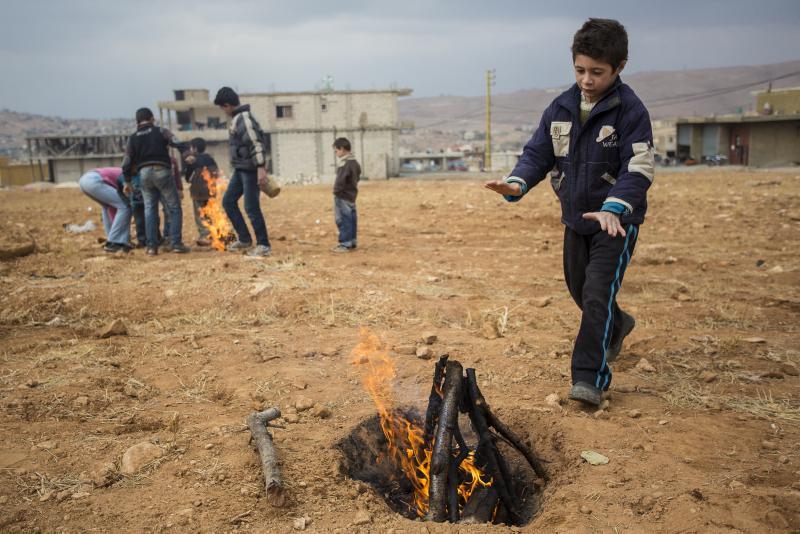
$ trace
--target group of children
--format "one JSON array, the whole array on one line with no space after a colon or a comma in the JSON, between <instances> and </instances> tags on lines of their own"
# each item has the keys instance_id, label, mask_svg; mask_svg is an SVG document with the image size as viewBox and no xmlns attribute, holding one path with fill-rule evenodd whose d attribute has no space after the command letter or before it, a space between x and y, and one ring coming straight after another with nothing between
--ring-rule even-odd
<instances>
[{"instance_id":1,"label":"group of children","mask_svg":"<svg viewBox=\"0 0 800 534\"><path fill-rule=\"evenodd\" d=\"M540 123L510 175L504 179L485 182L485 187L515 203L548 175L554 191L560 201L565 228L563 262L566 285L582 315L572 357L572 399L594 406L601 404L603 393L610 387L612 375L609 365L620 353L623 341L636 325L633 317L620 309L616 300L647 210L647 193L654 176L653 140L648 111L636 95L619 77L629 56L626 28L613 19L589 19L575 34L571 50L576 83L555 99L544 112ZM260 141L258 125L230 87L221 89L214 101L231 117L230 138L231 163L235 170L223 202L239 239L230 249L248 249L253 241L235 202L244 194L245 207L256 234L257 245L252 251L256 256L269 252L269 241L258 201L258 186L267 184L265 149ZM136 115L140 125L131 142L122 170L129 190L134 167L141 176L147 234L148 252L156 253L156 229L151 220L159 200L163 197L169 217L168 232L174 252L185 252L180 233L180 211L166 147L177 143L168 132L153 125L151 115ZM334 187L336 221L339 228L339 244L335 250L345 252L355 249L357 221L355 205L360 170L346 139L337 139L333 145L340 162ZM114 189L103 190L103 184L115 185L116 177L103 168L80 178L83 190L118 213L117 217L129 218L126 205L113 195ZM124 227L103 213L111 248L127 239ZM201 160L202 148L196 146L195 164Z\"/></svg>"},{"instance_id":2,"label":"group of children","mask_svg":"<svg viewBox=\"0 0 800 534\"><path fill-rule=\"evenodd\" d=\"M169 130L156 126L151 109L143 108L136 111L137 131L129 137L122 166L96 169L85 174L79 179L79 186L84 193L101 204L103 221L107 237L104 250L110 253L125 253L134 248L130 240L131 218L135 223L138 247L145 247L148 255L155 256L162 250L175 253L186 253L191 250L183 243L182 220L183 187L175 159L169 155L170 146L180 151L183 167L183 176L188 183L198 232L197 246L211 246L209 221L201 212L216 192L214 184L220 175L216 161L207 153L205 140L199 137L182 144ZM265 135L247 105L241 105L238 95L230 87L222 87L214 100L230 119L229 134L230 163L234 170L220 202L235 232L227 241L226 250L243 252L250 256L263 257L270 255L271 249L265 220L260 205L260 192L272 198L280 194L280 185L268 174L269 154L269 137ZM357 214L355 205L361 169L351 152L351 146L347 138L337 138L332 145L339 162L333 193L335 221L339 230L339 243L333 252L350 252L357 248ZM256 238L255 246L238 202L241 197ZM159 204L164 208L164 229L160 230Z\"/></svg>"}]
</instances>

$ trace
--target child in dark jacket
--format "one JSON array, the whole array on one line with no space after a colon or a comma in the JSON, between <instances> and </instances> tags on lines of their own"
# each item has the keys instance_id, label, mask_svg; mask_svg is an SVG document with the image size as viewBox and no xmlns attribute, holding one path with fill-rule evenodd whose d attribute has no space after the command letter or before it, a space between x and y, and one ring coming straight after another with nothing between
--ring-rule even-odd
<instances>
[{"instance_id":1,"label":"child in dark jacket","mask_svg":"<svg viewBox=\"0 0 800 534\"><path fill-rule=\"evenodd\" d=\"M182 244L182 211L179 191L181 187L180 180L173 172L173 161L169 153L169 146L182 150L186 147L168 130L155 126L152 111L147 108L140 108L136 113L137 131L129 137L122 168L126 184L125 191L128 195L132 189L130 184L134 168L141 177L143 198L145 206L145 215L148 255L158 254L158 241L157 237L158 223L157 217L159 200L163 199L169 215L169 236L171 240L167 248L173 252L180 253L189 252L189 248Z\"/></svg>"},{"instance_id":2,"label":"child in dark jacket","mask_svg":"<svg viewBox=\"0 0 800 534\"><path fill-rule=\"evenodd\" d=\"M196 243L200 246L207 246L211 245L210 232L201 215L200 210L205 207L212 196L205 176L215 181L219 171L218 166L213 157L205 153L206 143L203 138L198 137L190 140L190 148L185 158L186 165L184 169L184 176L189 185L190 194L192 199L195 222L198 230L199 237Z\"/></svg>"},{"instance_id":3,"label":"child in dark jacket","mask_svg":"<svg viewBox=\"0 0 800 534\"><path fill-rule=\"evenodd\" d=\"M338 160L337 173L333 188L335 221L339 231L339 244L332 250L336 252L349 252L355 250L357 246L357 221L356 200L361 171L360 166L351 152L351 145L348 139L342 137L335 140L333 147Z\"/></svg>"},{"instance_id":4,"label":"child in dark jacket","mask_svg":"<svg viewBox=\"0 0 800 534\"><path fill-rule=\"evenodd\" d=\"M602 403L602 393L610 387L612 375L609 365L619 354L623 340L635 326L634 318L618 308L617 297L627 265L630 261L647 208L646 196L654 175L654 158L651 125L647 109L631 89L618 78L627 60L628 42L625 28L615 20L589 19L574 37L572 52L576 83L553 101L543 114L539 127L525 147L517 166L505 180L486 182L485 187L503 195L510 202L516 202L550 173L552 186L561 203L562 221L565 226L564 249L564 274L570 294L583 313L573 352L571 398L593 405Z\"/></svg>"}]
</instances>

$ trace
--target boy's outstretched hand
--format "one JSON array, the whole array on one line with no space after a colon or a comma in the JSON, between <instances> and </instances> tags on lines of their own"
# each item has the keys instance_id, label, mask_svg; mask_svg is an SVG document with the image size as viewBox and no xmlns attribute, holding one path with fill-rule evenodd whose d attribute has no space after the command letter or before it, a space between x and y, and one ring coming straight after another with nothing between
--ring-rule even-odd
<instances>
[{"instance_id":1,"label":"boy's outstretched hand","mask_svg":"<svg viewBox=\"0 0 800 534\"><path fill-rule=\"evenodd\" d=\"M485 182L484 187L502 195L515 196L521 196L521 188L519 184L515 183L508 183L502 180L493 180Z\"/></svg>"},{"instance_id":2,"label":"boy's outstretched hand","mask_svg":"<svg viewBox=\"0 0 800 534\"><path fill-rule=\"evenodd\" d=\"M611 237L616 237L618 234L625 238L626 234L618 216L611 212L601 211L599 212L591 212L583 214L584 219L594 220L600 223L602 231L606 231Z\"/></svg>"}]
</instances>

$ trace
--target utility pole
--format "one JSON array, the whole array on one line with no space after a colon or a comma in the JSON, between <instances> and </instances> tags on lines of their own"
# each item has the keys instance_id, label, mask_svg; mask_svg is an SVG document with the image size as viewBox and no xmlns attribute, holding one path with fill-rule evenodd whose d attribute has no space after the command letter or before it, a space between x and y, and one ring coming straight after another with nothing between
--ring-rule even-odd
<instances>
[{"instance_id":1,"label":"utility pole","mask_svg":"<svg viewBox=\"0 0 800 534\"><path fill-rule=\"evenodd\" d=\"M491 148L491 89L494 84L495 76L495 69L486 70L486 118L485 141L484 171L491 171L492 167Z\"/></svg>"}]
</instances>

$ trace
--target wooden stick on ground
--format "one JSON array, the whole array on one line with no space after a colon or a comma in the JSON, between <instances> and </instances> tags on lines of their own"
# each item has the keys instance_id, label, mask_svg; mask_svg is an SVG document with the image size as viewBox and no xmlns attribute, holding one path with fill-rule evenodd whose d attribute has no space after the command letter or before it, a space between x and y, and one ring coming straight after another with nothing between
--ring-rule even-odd
<instances>
[{"instance_id":1,"label":"wooden stick on ground","mask_svg":"<svg viewBox=\"0 0 800 534\"><path fill-rule=\"evenodd\" d=\"M430 471L431 477L429 497L429 504L428 519L437 522L444 522L447 518L446 502L447 498L447 480L451 455L451 444L453 433L458 421L459 406L461 401L463 381L463 369L460 363L452 361L446 363L441 410L440 410L432 454Z\"/></svg>"},{"instance_id":2,"label":"wooden stick on ground","mask_svg":"<svg viewBox=\"0 0 800 534\"><path fill-rule=\"evenodd\" d=\"M268 501L274 507L283 507L286 502L286 495L282 483L281 474L271 436L267 429L268 423L273 420L279 418L281 414L279 408L275 407L261 412L252 412L247 419L247 424L251 432L251 439L259 454L261 461L262 469L265 479L265 488Z\"/></svg>"}]
</instances>

